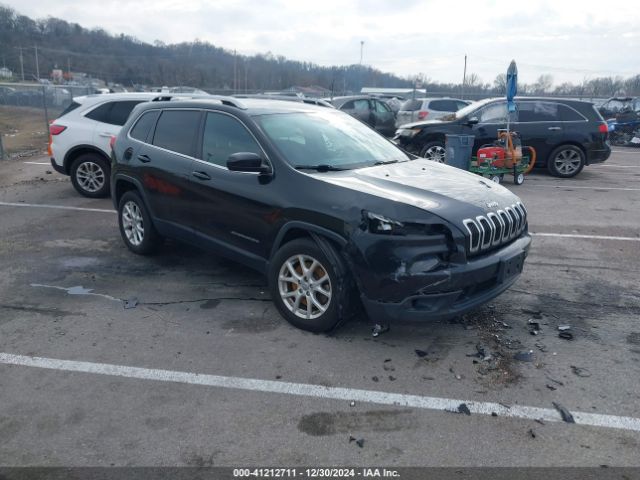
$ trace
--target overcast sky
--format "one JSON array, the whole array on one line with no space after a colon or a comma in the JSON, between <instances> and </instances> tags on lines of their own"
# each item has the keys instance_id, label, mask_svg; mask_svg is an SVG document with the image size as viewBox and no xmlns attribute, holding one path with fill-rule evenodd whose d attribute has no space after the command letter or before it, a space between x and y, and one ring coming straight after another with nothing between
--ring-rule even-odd
<instances>
[{"instance_id":1,"label":"overcast sky","mask_svg":"<svg viewBox=\"0 0 640 480\"><path fill-rule=\"evenodd\" d=\"M552 74L555 85L564 81L580 82L585 78L608 75L629 76L640 73L640 11L637 1L619 0L609 3L598 0L513 1L495 0L352 0L295 1L291 0L137 0L133 1L119 0L0 0L19 12L35 18L54 16L91 28L100 27L112 33L126 33L149 43L157 39L167 43L200 40L247 55L270 51L275 55L326 65L340 65L358 63L360 59L360 42L365 41L363 63L404 77L422 72L434 80L460 82L463 72L464 54L468 55L468 73L477 73L483 81L492 82L496 75L505 71L511 58L517 61L522 82L532 82L542 73Z\"/></svg>"}]
</instances>

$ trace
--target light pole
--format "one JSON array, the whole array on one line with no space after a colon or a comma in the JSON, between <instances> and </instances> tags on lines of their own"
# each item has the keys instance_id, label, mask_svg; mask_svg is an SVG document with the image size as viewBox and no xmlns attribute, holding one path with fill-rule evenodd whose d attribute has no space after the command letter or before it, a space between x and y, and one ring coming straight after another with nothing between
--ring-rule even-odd
<instances>
[{"instance_id":1,"label":"light pole","mask_svg":"<svg viewBox=\"0 0 640 480\"><path fill-rule=\"evenodd\" d=\"M360 66L362 66L363 56L363 47L365 42L363 41L361 41L360 44L361 47L360 52Z\"/></svg>"}]
</instances>

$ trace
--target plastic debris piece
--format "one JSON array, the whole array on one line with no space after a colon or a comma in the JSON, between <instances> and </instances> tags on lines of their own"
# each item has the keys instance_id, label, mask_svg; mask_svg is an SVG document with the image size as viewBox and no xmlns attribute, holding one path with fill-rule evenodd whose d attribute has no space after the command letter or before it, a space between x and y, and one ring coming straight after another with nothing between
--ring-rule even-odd
<instances>
[{"instance_id":1,"label":"plastic debris piece","mask_svg":"<svg viewBox=\"0 0 640 480\"><path fill-rule=\"evenodd\" d=\"M552 402L553 405L560 414L562 418L563 421L567 423L575 423L575 420L571 413L563 406L560 404L556 402Z\"/></svg>"},{"instance_id":2,"label":"plastic debris piece","mask_svg":"<svg viewBox=\"0 0 640 480\"><path fill-rule=\"evenodd\" d=\"M458 412L459 413L467 415L471 415L471 413L468 407L465 403L463 403L459 405L457 410Z\"/></svg>"},{"instance_id":3,"label":"plastic debris piece","mask_svg":"<svg viewBox=\"0 0 640 480\"><path fill-rule=\"evenodd\" d=\"M133 299L124 300L124 309L131 309L135 308L138 304L138 302L137 298L131 298Z\"/></svg>"},{"instance_id":4,"label":"plastic debris piece","mask_svg":"<svg viewBox=\"0 0 640 480\"><path fill-rule=\"evenodd\" d=\"M372 335L373 337L377 337L381 334L386 332L390 330L390 328L389 324L375 324L372 330Z\"/></svg>"},{"instance_id":5,"label":"plastic debris piece","mask_svg":"<svg viewBox=\"0 0 640 480\"><path fill-rule=\"evenodd\" d=\"M526 308L522 308L521 311L526 314L531 315L539 315L542 313L541 310L534 310Z\"/></svg>"},{"instance_id":6,"label":"plastic debris piece","mask_svg":"<svg viewBox=\"0 0 640 480\"><path fill-rule=\"evenodd\" d=\"M559 331L566 331L571 329L571 326L569 325L560 325L557 327Z\"/></svg>"},{"instance_id":7,"label":"plastic debris piece","mask_svg":"<svg viewBox=\"0 0 640 480\"><path fill-rule=\"evenodd\" d=\"M372 381L377 382L379 381L379 378L377 376L373 376L372 379Z\"/></svg>"},{"instance_id":8,"label":"plastic debris piece","mask_svg":"<svg viewBox=\"0 0 640 480\"><path fill-rule=\"evenodd\" d=\"M491 416L493 417L497 417L499 415L495 412L491 412Z\"/></svg>"},{"instance_id":9,"label":"plastic debris piece","mask_svg":"<svg viewBox=\"0 0 640 480\"><path fill-rule=\"evenodd\" d=\"M357 444L359 448L363 448L365 440L362 438L357 440L356 439L356 444Z\"/></svg>"},{"instance_id":10,"label":"plastic debris piece","mask_svg":"<svg viewBox=\"0 0 640 480\"><path fill-rule=\"evenodd\" d=\"M351 443L357 440L356 439L356 438L350 435L349 438L349 443Z\"/></svg>"},{"instance_id":11,"label":"plastic debris piece","mask_svg":"<svg viewBox=\"0 0 640 480\"><path fill-rule=\"evenodd\" d=\"M386 358L388 359L385 359L383 363L387 363L392 361L392 359L390 358Z\"/></svg>"},{"instance_id":12,"label":"plastic debris piece","mask_svg":"<svg viewBox=\"0 0 640 480\"><path fill-rule=\"evenodd\" d=\"M533 438L536 438L536 434L534 430L531 427L528 431L529 435Z\"/></svg>"},{"instance_id":13,"label":"plastic debris piece","mask_svg":"<svg viewBox=\"0 0 640 480\"><path fill-rule=\"evenodd\" d=\"M351 401L349 405L350 407L354 407L356 404L356 402L355 401Z\"/></svg>"},{"instance_id":14,"label":"plastic debris piece","mask_svg":"<svg viewBox=\"0 0 640 480\"><path fill-rule=\"evenodd\" d=\"M554 386L550 384L546 384L546 386L549 390L554 391L558 389Z\"/></svg>"},{"instance_id":15,"label":"plastic debris piece","mask_svg":"<svg viewBox=\"0 0 640 480\"><path fill-rule=\"evenodd\" d=\"M573 335L571 332L567 331L561 331L558 335L558 337L567 340L573 340Z\"/></svg>"},{"instance_id":16,"label":"plastic debris piece","mask_svg":"<svg viewBox=\"0 0 640 480\"><path fill-rule=\"evenodd\" d=\"M389 377L388 377L390 381L395 381L396 379L396 377L390 375Z\"/></svg>"},{"instance_id":17,"label":"plastic debris piece","mask_svg":"<svg viewBox=\"0 0 640 480\"><path fill-rule=\"evenodd\" d=\"M532 362L534 359L533 351L523 351L519 352L514 355L514 359L524 362Z\"/></svg>"},{"instance_id":18,"label":"plastic debris piece","mask_svg":"<svg viewBox=\"0 0 640 480\"><path fill-rule=\"evenodd\" d=\"M428 352L418 349L416 349L414 350L416 354L419 358L423 358L427 356L428 354Z\"/></svg>"},{"instance_id":19,"label":"plastic debris piece","mask_svg":"<svg viewBox=\"0 0 640 480\"><path fill-rule=\"evenodd\" d=\"M588 369L571 365L570 367L573 373L578 376L584 378L592 376Z\"/></svg>"}]
</instances>

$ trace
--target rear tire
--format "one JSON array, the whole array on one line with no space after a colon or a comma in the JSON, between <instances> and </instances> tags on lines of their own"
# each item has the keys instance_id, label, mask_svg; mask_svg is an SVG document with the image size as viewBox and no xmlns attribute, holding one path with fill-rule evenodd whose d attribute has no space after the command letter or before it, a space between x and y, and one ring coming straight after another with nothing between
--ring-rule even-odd
<instances>
[{"instance_id":1,"label":"rear tire","mask_svg":"<svg viewBox=\"0 0 640 480\"><path fill-rule=\"evenodd\" d=\"M561 145L552 151L547 160L547 170L553 175L562 178L570 178L575 176L581 172L585 164L585 154L580 148L574 145Z\"/></svg>"},{"instance_id":2,"label":"rear tire","mask_svg":"<svg viewBox=\"0 0 640 480\"><path fill-rule=\"evenodd\" d=\"M442 141L433 141L424 145L424 146L420 151L419 157L420 156L439 163L445 163L445 143Z\"/></svg>"},{"instance_id":3,"label":"rear tire","mask_svg":"<svg viewBox=\"0 0 640 480\"><path fill-rule=\"evenodd\" d=\"M313 239L301 238L287 243L280 248L271 260L268 275L270 292L274 302L281 315L290 323L300 329L316 333L329 331L335 328L342 319L343 306L347 303L349 290L341 272L345 272L344 263L337 252L329 258Z\"/></svg>"},{"instance_id":4,"label":"rear tire","mask_svg":"<svg viewBox=\"0 0 640 480\"><path fill-rule=\"evenodd\" d=\"M134 191L128 191L122 197L119 202L118 213L118 221L121 234L123 240L128 249L137 254L143 255L147 255L155 252L162 242L162 238L156 230L153 224L149 213L139 194Z\"/></svg>"},{"instance_id":5,"label":"rear tire","mask_svg":"<svg viewBox=\"0 0 640 480\"><path fill-rule=\"evenodd\" d=\"M94 153L87 153L81 155L73 161L70 171L71 182L76 191L85 197L94 198L101 198L109 195L110 183L110 166L104 158Z\"/></svg>"}]
</instances>

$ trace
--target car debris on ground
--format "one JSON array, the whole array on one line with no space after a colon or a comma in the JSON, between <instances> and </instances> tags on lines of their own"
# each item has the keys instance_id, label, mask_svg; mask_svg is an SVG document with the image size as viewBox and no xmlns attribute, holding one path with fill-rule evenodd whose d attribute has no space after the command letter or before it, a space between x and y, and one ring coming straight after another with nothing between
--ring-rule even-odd
<instances>
[{"instance_id":1,"label":"car debris on ground","mask_svg":"<svg viewBox=\"0 0 640 480\"><path fill-rule=\"evenodd\" d=\"M573 416L569 411L569 410L557 402L552 402L552 403L555 408L560 414L562 418L563 421L567 423L575 423L575 420Z\"/></svg>"}]
</instances>

